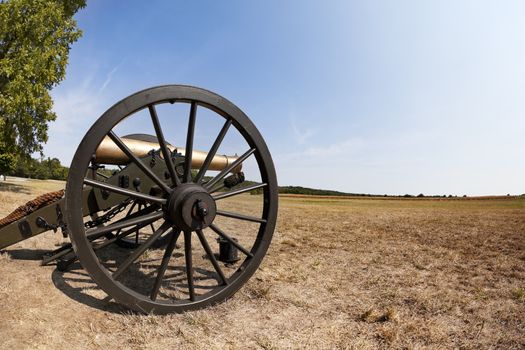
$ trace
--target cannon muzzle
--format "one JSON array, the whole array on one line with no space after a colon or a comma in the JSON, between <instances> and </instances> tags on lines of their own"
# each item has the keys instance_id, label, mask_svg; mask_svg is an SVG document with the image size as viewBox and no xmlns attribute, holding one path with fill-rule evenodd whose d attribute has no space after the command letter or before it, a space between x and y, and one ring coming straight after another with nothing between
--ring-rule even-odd
<instances>
[{"instance_id":1,"label":"cannon muzzle","mask_svg":"<svg viewBox=\"0 0 525 350\"><path fill-rule=\"evenodd\" d=\"M106 136L99 146L96 152L96 160L98 163L118 165L126 165L131 161L125 154L110 138ZM145 157L150 151L159 149L160 145L156 142L147 141L125 136L120 138L124 144L139 158ZM209 170L221 171L234 162L239 157L235 156L218 155L217 153L213 158L209 166ZM203 164L208 153L203 151L193 150L192 155L192 169L199 169ZM178 152L184 156L186 152L185 148L176 147L168 144L168 148L173 152ZM237 173L241 171L242 163L233 169L231 173Z\"/></svg>"}]
</instances>

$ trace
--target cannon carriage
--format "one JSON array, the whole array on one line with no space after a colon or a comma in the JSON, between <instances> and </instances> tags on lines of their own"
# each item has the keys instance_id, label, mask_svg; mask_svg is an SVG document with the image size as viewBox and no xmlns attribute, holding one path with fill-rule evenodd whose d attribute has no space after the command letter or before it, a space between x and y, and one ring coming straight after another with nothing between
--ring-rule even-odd
<instances>
[{"instance_id":1,"label":"cannon carriage","mask_svg":"<svg viewBox=\"0 0 525 350\"><path fill-rule=\"evenodd\" d=\"M233 295L256 271L268 249L276 223L278 200L277 180L271 156L261 135L249 118L237 107L221 96L200 88L178 85L168 85L143 90L120 101L103 114L88 131L80 143L72 161L65 190L41 196L0 221L0 249L50 230L59 230L72 241L43 257L43 264L57 263L57 268L65 270L77 259L99 287L117 302L139 312L160 314L198 309L223 301ZM208 150L196 150L195 144L208 144ZM233 150L235 155L221 155L222 149ZM181 110L187 113L187 118L180 119ZM261 195L246 197L255 190ZM122 131L135 131L121 136ZM225 141L231 134L233 142ZM199 133L198 124L205 132ZM143 132L152 129L151 135Z\"/></svg>"}]
</instances>

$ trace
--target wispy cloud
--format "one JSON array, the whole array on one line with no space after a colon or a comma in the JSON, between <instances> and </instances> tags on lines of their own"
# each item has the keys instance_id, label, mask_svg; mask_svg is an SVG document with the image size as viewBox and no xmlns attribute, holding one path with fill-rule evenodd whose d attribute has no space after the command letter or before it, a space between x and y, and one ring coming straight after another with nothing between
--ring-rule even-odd
<instances>
[{"instance_id":1,"label":"wispy cloud","mask_svg":"<svg viewBox=\"0 0 525 350\"><path fill-rule=\"evenodd\" d=\"M317 163L321 162L321 163L344 160L345 162L358 156L370 148L370 144L361 138L353 138L349 139L343 140L337 142L324 145L309 146L297 152L293 152L276 154L276 158L289 162L300 161L301 163L308 162Z\"/></svg>"},{"instance_id":2,"label":"wispy cloud","mask_svg":"<svg viewBox=\"0 0 525 350\"><path fill-rule=\"evenodd\" d=\"M101 94L111 82L114 74L116 74L115 73L123 63L125 60L124 58L120 63L115 66L106 76L106 78L102 85L101 86L98 91L98 94Z\"/></svg>"},{"instance_id":3,"label":"wispy cloud","mask_svg":"<svg viewBox=\"0 0 525 350\"><path fill-rule=\"evenodd\" d=\"M329 158L334 157L338 158L342 155L348 156L355 155L362 151L366 144L364 140L360 138L354 138L330 144L323 146L310 147L302 152L304 156Z\"/></svg>"},{"instance_id":4,"label":"wispy cloud","mask_svg":"<svg viewBox=\"0 0 525 350\"><path fill-rule=\"evenodd\" d=\"M108 106L112 98L111 94L102 93L111 82L113 76L118 69L120 65L115 66L110 72L106 74L106 78L102 84L98 84L98 67L96 63L85 70L81 81L73 83L67 82L60 86L52 92L54 103L54 110L57 115L57 120L49 125L49 140L44 147L44 151L47 156L59 158L63 164L68 165L72 158L77 145L80 141L85 133Z\"/></svg>"},{"instance_id":5,"label":"wispy cloud","mask_svg":"<svg viewBox=\"0 0 525 350\"><path fill-rule=\"evenodd\" d=\"M351 172L351 169L362 168L362 164L367 161L366 155L372 146L368 141L360 138L350 138L352 139L341 140L331 143L308 146L297 152L275 154L274 157L279 174L280 183L284 185L300 185L318 188L345 189L344 183L348 180L343 174L356 175ZM339 177L333 177L337 173L342 175ZM329 183L325 182L329 179Z\"/></svg>"},{"instance_id":6,"label":"wispy cloud","mask_svg":"<svg viewBox=\"0 0 525 350\"><path fill-rule=\"evenodd\" d=\"M297 120L295 116L295 113L292 113L290 120L291 127L293 132L294 138L297 144L302 145L306 144L307 141L313 136L317 133L317 130L310 128L303 129L303 128L299 126Z\"/></svg>"}]
</instances>

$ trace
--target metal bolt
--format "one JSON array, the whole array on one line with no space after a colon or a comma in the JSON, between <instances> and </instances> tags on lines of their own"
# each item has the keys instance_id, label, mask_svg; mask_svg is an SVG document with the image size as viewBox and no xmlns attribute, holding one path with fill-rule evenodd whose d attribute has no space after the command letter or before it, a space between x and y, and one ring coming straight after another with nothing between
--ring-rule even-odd
<instances>
[{"instance_id":1,"label":"metal bolt","mask_svg":"<svg viewBox=\"0 0 525 350\"><path fill-rule=\"evenodd\" d=\"M208 210L207 206L202 200L198 200L196 204L197 214L202 218L203 218L208 214Z\"/></svg>"}]
</instances>

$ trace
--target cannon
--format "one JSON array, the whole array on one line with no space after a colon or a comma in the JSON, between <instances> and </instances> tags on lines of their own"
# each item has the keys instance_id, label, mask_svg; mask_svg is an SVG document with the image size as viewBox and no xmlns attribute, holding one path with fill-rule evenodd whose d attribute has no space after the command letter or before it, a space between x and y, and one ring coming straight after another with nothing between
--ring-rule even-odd
<instances>
[{"instance_id":1,"label":"cannon","mask_svg":"<svg viewBox=\"0 0 525 350\"><path fill-rule=\"evenodd\" d=\"M278 207L278 187L273 161L263 138L251 120L235 105L223 97L204 89L182 85L167 85L150 88L128 96L108 109L89 129L77 148L70 167L65 190L46 194L24 205L0 221L0 249L50 230L59 231L71 241L44 256L42 264L57 264L58 270L66 270L78 260L95 283L111 298L128 308L143 313L162 314L200 309L224 301L240 289L257 270L269 247L275 227ZM202 151L193 147L197 144L207 148Z\"/></svg>"}]
</instances>

